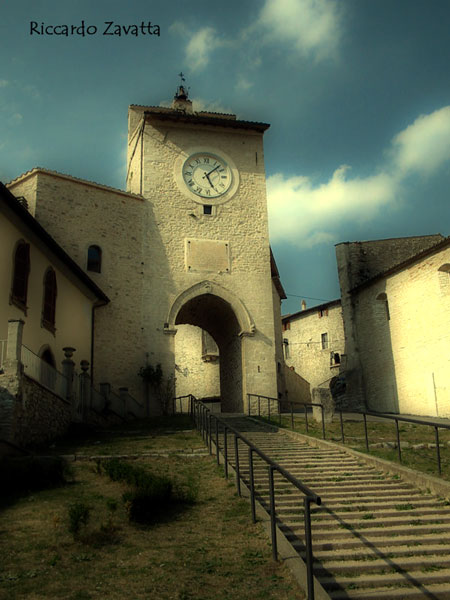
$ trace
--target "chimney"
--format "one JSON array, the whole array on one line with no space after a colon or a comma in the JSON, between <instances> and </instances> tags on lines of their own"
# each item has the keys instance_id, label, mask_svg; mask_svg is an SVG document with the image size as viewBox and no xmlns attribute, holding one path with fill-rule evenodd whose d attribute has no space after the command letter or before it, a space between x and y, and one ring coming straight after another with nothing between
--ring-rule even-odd
<instances>
[{"instance_id":1,"label":"chimney","mask_svg":"<svg viewBox=\"0 0 450 600\"><path fill-rule=\"evenodd\" d=\"M302 311L306 310L306 301L304 300L302 300L301 305L301 309Z\"/></svg>"}]
</instances>

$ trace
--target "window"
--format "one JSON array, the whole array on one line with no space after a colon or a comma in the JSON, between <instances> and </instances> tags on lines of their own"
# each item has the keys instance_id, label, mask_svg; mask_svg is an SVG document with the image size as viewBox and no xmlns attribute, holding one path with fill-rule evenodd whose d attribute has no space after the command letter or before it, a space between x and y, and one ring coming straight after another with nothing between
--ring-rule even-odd
<instances>
[{"instance_id":1,"label":"window","mask_svg":"<svg viewBox=\"0 0 450 600\"><path fill-rule=\"evenodd\" d=\"M290 322L288 321L283 321L282 324L282 331L290 330Z\"/></svg>"},{"instance_id":2,"label":"window","mask_svg":"<svg viewBox=\"0 0 450 600\"><path fill-rule=\"evenodd\" d=\"M319 318L321 318L327 316L328 316L328 309L322 309L324 310L319 310L318 313Z\"/></svg>"},{"instance_id":3,"label":"window","mask_svg":"<svg viewBox=\"0 0 450 600\"><path fill-rule=\"evenodd\" d=\"M442 295L450 295L450 264L443 264L438 270L440 290Z\"/></svg>"},{"instance_id":4,"label":"window","mask_svg":"<svg viewBox=\"0 0 450 600\"><path fill-rule=\"evenodd\" d=\"M208 215L212 215L212 205L204 205L203 208L203 214Z\"/></svg>"},{"instance_id":5,"label":"window","mask_svg":"<svg viewBox=\"0 0 450 600\"><path fill-rule=\"evenodd\" d=\"M57 288L55 271L50 266L46 272L44 278L44 286L42 318L42 326L54 333L55 331L55 316L56 304Z\"/></svg>"},{"instance_id":6,"label":"window","mask_svg":"<svg viewBox=\"0 0 450 600\"><path fill-rule=\"evenodd\" d=\"M283 341L284 351L284 355L285 359L289 359L290 357L289 340L286 338L284 338Z\"/></svg>"},{"instance_id":7,"label":"window","mask_svg":"<svg viewBox=\"0 0 450 600\"><path fill-rule=\"evenodd\" d=\"M87 265L87 270L94 272L101 273L102 251L100 247L96 245L91 245L88 250Z\"/></svg>"},{"instance_id":8,"label":"window","mask_svg":"<svg viewBox=\"0 0 450 600\"><path fill-rule=\"evenodd\" d=\"M328 347L328 333L322 333L321 336L321 343L322 349L327 349Z\"/></svg>"},{"instance_id":9,"label":"window","mask_svg":"<svg viewBox=\"0 0 450 600\"><path fill-rule=\"evenodd\" d=\"M377 300L384 305L385 314L388 321L389 319L390 321L390 316L389 305L386 293L381 293L377 296Z\"/></svg>"},{"instance_id":10,"label":"window","mask_svg":"<svg viewBox=\"0 0 450 600\"><path fill-rule=\"evenodd\" d=\"M331 352L330 355L330 366L335 366L340 364L341 362L340 354L336 352Z\"/></svg>"},{"instance_id":11,"label":"window","mask_svg":"<svg viewBox=\"0 0 450 600\"><path fill-rule=\"evenodd\" d=\"M20 308L26 311L27 294L28 284L28 279L30 268L30 245L22 241L17 245L14 255L13 280L10 301Z\"/></svg>"}]
</instances>

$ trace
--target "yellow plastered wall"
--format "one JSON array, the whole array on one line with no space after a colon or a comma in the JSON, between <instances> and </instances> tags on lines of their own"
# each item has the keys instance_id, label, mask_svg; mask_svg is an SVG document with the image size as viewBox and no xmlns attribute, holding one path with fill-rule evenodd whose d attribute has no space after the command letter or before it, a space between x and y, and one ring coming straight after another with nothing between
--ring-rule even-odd
<instances>
[{"instance_id":1,"label":"yellow plastered wall","mask_svg":"<svg viewBox=\"0 0 450 600\"><path fill-rule=\"evenodd\" d=\"M63 347L70 346L76 349L73 359L77 362L83 359L90 360L91 350L91 323L93 302L58 268L49 256L15 225L10 222L4 215L0 213L0 241L3 259L0 271L0 340L7 339L8 319L22 319L25 323L23 333L23 344L37 354L47 344L54 355L57 368L61 371L61 362L64 358ZM13 260L16 244L21 240L30 243L30 270L28 282L27 307L26 314L18 307L10 303L10 296L13 274ZM56 330L55 335L40 325L43 303L43 285L45 272L51 265L56 272L57 290L55 324Z\"/></svg>"}]
</instances>

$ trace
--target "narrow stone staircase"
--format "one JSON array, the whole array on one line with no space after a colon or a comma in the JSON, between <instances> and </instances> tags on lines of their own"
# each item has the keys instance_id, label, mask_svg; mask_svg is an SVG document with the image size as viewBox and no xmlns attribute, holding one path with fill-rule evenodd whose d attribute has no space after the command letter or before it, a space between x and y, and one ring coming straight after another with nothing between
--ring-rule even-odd
<instances>
[{"instance_id":1,"label":"narrow stone staircase","mask_svg":"<svg viewBox=\"0 0 450 600\"><path fill-rule=\"evenodd\" d=\"M226 420L267 455L299 479L322 498L322 506L311 505L314 574L333 600L350 599L450 599L450 507L448 502L404 482L397 476L388 475L337 447L319 448L292 437L285 433L243 417L233 417ZM302 495L276 472L275 477L277 524L299 555L304 557L304 531ZM254 460L255 486L259 502L269 510L269 490L267 466L260 458ZM240 474L248 484L249 477L247 447L239 442ZM229 434L228 447L229 458L234 466L234 445ZM223 435L219 439L219 447L223 447Z\"/></svg>"}]
</instances>

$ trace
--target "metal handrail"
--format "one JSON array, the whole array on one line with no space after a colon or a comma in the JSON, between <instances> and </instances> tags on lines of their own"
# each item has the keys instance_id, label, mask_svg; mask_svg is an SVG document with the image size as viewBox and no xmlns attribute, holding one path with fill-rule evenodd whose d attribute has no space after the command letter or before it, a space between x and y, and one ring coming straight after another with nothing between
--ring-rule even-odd
<instances>
[{"instance_id":1,"label":"metal handrail","mask_svg":"<svg viewBox=\"0 0 450 600\"><path fill-rule=\"evenodd\" d=\"M282 422L282 417L281 404L290 406L291 422L291 428L294 429L294 407L303 407L306 430L308 433L309 429L307 407L317 407L321 409L322 425L322 438L326 440L326 434L324 416L324 408L322 404L314 403L306 403L294 402L280 399L259 394L247 393L248 403L248 416L251 416L251 398L257 398L257 402L258 412L257 416L261 418L261 399L267 400L267 408L268 415L267 417L270 422L271 418L270 402L274 401L277 402L279 422L280 426Z\"/></svg>"},{"instance_id":2,"label":"metal handrail","mask_svg":"<svg viewBox=\"0 0 450 600\"><path fill-rule=\"evenodd\" d=\"M450 425L408 417L405 417L397 415L390 415L383 413L378 413L370 411L361 411L353 413L363 415L365 436L365 443L366 449L369 453L369 442L367 426L367 416L382 418L396 422L396 433L398 454L399 462L402 463L402 457L400 439L399 421L434 427L435 432L436 450L436 456L439 475L442 475L439 436L438 428L446 429L450 429ZM343 411L339 410L340 415L341 433L341 440L344 445L345 443L343 415Z\"/></svg>"},{"instance_id":3,"label":"metal handrail","mask_svg":"<svg viewBox=\"0 0 450 600\"><path fill-rule=\"evenodd\" d=\"M212 420L215 420L215 433L216 459L220 465L219 424L223 426L224 434L223 455L224 461L225 475L228 479L228 432L234 434L235 468L237 493L241 497L241 480L239 456L239 439L248 447L250 497L253 523L256 522L256 498L253 465L253 453L257 454L268 465L272 551L273 559L277 560L278 555L276 529L275 502L274 473L276 471L303 493L305 536L305 544L307 579L308 600L314 600L314 582L312 548L310 505L313 501L318 507L321 503L321 498L298 479L269 457L248 439L224 420L211 411L204 403L196 399L193 395L190 395L190 413L193 420L209 449L210 454L212 454L213 433Z\"/></svg>"},{"instance_id":4,"label":"metal handrail","mask_svg":"<svg viewBox=\"0 0 450 600\"><path fill-rule=\"evenodd\" d=\"M439 423L428 420L427 421L412 417L406 417L398 415L392 415L384 413L378 413L371 411L352 411L354 415L363 415L365 439L365 445L367 452L370 452L369 445L369 436L367 426L367 416L382 418L396 422L396 432L398 459L401 464L403 464L400 440L399 422L404 422L433 427L435 431L436 459L439 475L442 475L442 469L439 436L439 428L444 429L450 429L450 424ZM251 417L251 405L250 398L258 398L258 416L261 416L260 404L262 399L270 401L276 401L278 405L279 425L281 425L281 404L286 404L290 406L291 420L291 429L294 430L294 412L293 407L303 407L305 419L306 432L309 433L309 428L307 407L312 406L320 407L322 412L322 438L326 440L326 432L324 416L324 408L322 404L308 403L295 403L263 395L253 394L247 394L248 398L248 413ZM340 421L341 437L341 441L345 446L344 418L343 417L344 411L338 410ZM268 406L268 417L270 421L270 409Z\"/></svg>"}]
</instances>

